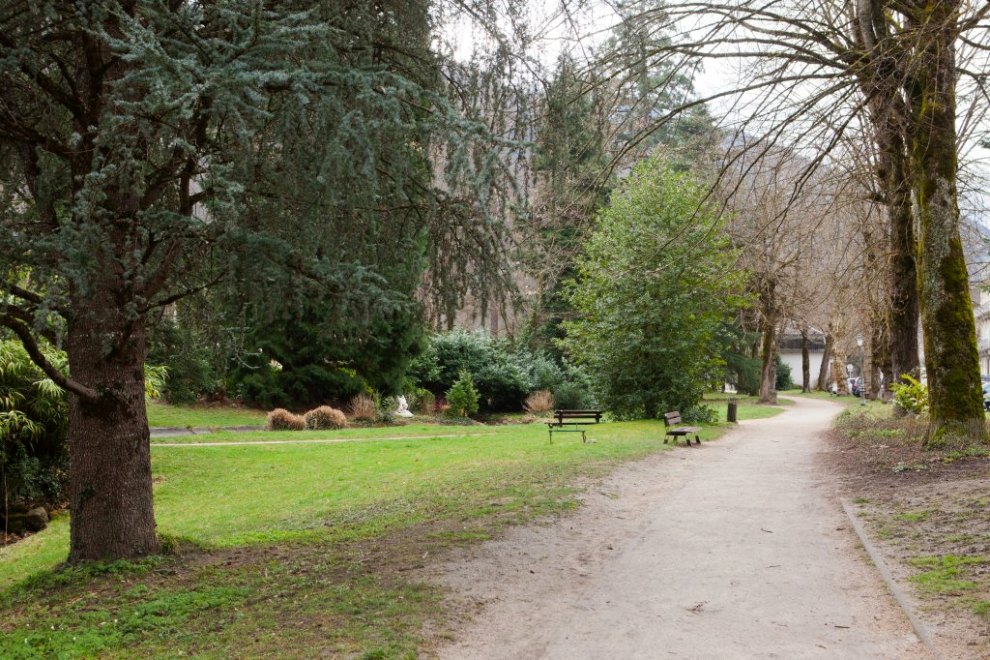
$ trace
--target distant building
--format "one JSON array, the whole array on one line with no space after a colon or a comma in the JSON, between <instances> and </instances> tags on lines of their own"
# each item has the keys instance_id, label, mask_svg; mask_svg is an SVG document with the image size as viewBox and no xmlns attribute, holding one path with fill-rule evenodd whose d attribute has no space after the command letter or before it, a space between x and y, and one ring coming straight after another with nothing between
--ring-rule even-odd
<instances>
[{"instance_id":1,"label":"distant building","mask_svg":"<svg viewBox=\"0 0 990 660\"><path fill-rule=\"evenodd\" d=\"M802 339L800 333L792 328L788 328L781 336L778 343L779 352L782 362L790 367L792 380L799 388L802 384ZM825 334L816 329L810 329L808 335L809 361L809 370L812 388L814 388L820 372L825 346Z\"/></svg>"}]
</instances>

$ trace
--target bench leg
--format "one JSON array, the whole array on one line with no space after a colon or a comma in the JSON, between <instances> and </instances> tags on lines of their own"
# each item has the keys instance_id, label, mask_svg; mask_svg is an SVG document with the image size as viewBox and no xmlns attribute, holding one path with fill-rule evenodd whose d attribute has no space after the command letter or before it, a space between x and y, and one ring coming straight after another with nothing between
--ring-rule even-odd
<instances>
[{"instance_id":1,"label":"bench leg","mask_svg":"<svg viewBox=\"0 0 990 660\"><path fill-rule=\"evenodd\" d=\"M669 436L670 435L665 435L663 440L664 444L668 444Z\"/></svg>"},{"instance_id":2,"label":"bench leg","mask_svg":"<svg viewBox=\"0 0 990 660\"><path fill-rule=\"evenodd\" d=\"M552 438L553 430L551 429L549 429L550 444L552 444Z\"/></svg>"},{"instance_id":3,"label":"bench leg","mask_svg":"<svg viewBox=\"0 0 990 660\"><path fill-rule=\"evenodd\" d=\"M696 444L700 445L700 438L697 433L696 435L695 433L695 440Z\"/></svg>"},{"instance_id":4,"label":"bench leg","mask_svg":"<svg viewBox=\"0 0 990 660\"><path fill-rule=\"evenodd\" d=\"M586 443L586 439L585 430L582 429L581 431L582 435L582 442L585 443Z\"/></svg>"}]
</instances>

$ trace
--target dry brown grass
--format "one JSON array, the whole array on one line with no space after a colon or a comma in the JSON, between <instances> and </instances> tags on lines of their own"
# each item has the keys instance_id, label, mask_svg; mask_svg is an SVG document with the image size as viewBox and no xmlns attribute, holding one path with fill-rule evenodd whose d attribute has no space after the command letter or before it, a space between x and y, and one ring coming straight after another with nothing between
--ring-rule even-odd
<instances>
[{"instance_id":1,"label":"dry brown grass","mask_svg":"<svg viewBox=\"0 0 990 660\"><path fill-rule=\"evenodd\" d=\"M545 413L554 409L555 405L553 394L548 390L541 390L532 393L528 396L523 406L526 412L533 414Z\"/></svg>"},{"instance_id":2,"label":"dry brown grass","mask_svg":"<svg viewBox=\"0 0 990 660\"><path fill-rule=\"evenodd\" d=\"M365 394L360 394L351 399L349 406L350 410L350 416L353 420L374 422L377 418L377 409L374 400L369 396Z\"/></svg>"},{"instance_id":3,"label":"dry brown grass","mask_svg":"<svg viewBox=\"0 0 990 660\"><path fill-rule=\"evenodd\" d=\"M309 411L304 416L307 429L316 430L332 430L346 428L348 425L347 416L341 411L332 407L324 405Z\"/></svg>"},{"instance_id":4,"label":"dry brown grass","mask_svg":"<svg viewBox=\"0 0 990 660\"><path fill-rule=\"evenodd\" d=\"M268 413L267 417L266 426L266 430L306 430L306 422L303 416L295 414L283 408L277 408Z\"/></svg>"}]
</instances>

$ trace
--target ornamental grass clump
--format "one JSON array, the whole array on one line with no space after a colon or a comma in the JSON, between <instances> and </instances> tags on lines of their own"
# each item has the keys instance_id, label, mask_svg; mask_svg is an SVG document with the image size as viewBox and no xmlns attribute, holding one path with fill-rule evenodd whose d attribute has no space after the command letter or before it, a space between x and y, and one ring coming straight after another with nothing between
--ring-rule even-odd
<instances>
[{"instance_id":1,"label":"ornamental grass clump","mask_svg":"<svg viewBox=\"0 0 990 660\"><path fill-rule=\"evenodd\" d=\"M548 390L540 390L530 394L527 398L523 406L526 412L533 414L538 414L547 412L554 409L555 403L553 394Z\"/></svg>"},{"instance_id":2,"label":"ornamental grass clump","mask_svg":"<svg viewBox=\"0 0 990 660\"><path fill-rule=\"evenodd\" d=\"M366 394L359 394L351 399L349 406L351 419L361 421L374 422L377 418L377 407L373 398Z\"/></svg>"},{"instance_id":3,"label":"ornamental grass clump","mask_svg":"<svg viewBox=\"0 0 990 660\"><path fill-rule=\"evenodd\" d=\"M266 427L267 430L276 431L288 431L305 430L307 425L303 416L295 414L283 408L277 408L268 413Z\"/></svg>"},{"instance_id":4,"label":"ornamental grass clump","mask_svg":"<svg viewBox=\"0 0 990 660\"><path fill-rule=\"evenodd\" d=\"M341 411L332 407L323 405L309 411L304 415L305 427L311 430L333 430L346 428L348 425L347 416Z\"/></svg>"}]
</instances>

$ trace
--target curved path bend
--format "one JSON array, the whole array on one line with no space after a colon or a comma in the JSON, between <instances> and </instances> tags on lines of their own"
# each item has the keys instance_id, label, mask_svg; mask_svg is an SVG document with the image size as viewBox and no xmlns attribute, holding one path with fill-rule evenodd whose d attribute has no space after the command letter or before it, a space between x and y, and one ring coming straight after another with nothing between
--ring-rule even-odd
<instances>
[{"instance_id":1,"label":"curved path bend","mask_svg":"<svg viewBox=\"0 0 990 660\"><path fill-rule=\"evenodd\" d=\"M827 658L931 658L863 552L818 456L825 448L823 435L839 408L828 401L801 398L776 418L747 421L718 441L662 453L622 468L590 491L580 512L550 525L515 529L504 539L477 548L443 566L428 569L427 579L442 582L470 613L471 623L438 653L443 658L565 659L648 658Z\"/></svg>"}]
</instances>

